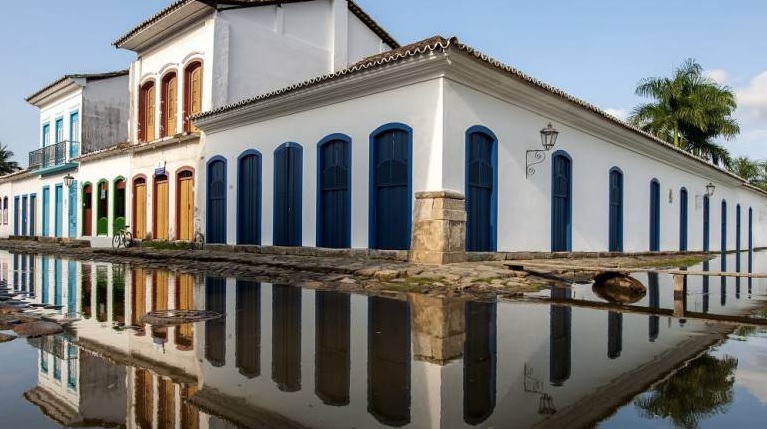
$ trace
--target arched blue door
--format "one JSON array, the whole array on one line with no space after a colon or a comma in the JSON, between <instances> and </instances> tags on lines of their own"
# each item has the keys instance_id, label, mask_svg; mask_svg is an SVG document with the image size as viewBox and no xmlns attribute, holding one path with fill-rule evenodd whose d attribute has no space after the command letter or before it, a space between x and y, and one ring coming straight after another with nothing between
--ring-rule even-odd
<instances>
[{"instance_id":1,"label":"arched blue door","mask_svg":"<svg viewBox=\"0 0 767 429\"><path fill-rule=\"evenodd\" d=\"M226 243L226 190L227 186L226 169L226 161L222 158L214 158L208 163L207 172L207 206L206 229L206 241L209 243Z\"/></svg>"},{"instance_id":2,"label":"arched blue door","mask_svg":"<svg viewBox=\"0 0 767 429\"><path fill-rule=\"evenodd\" d=\"M753 272L753 209L749 206L748 215L748 271L749 273Z\"/></svg>"},{"instance_id":3,"label":"arched blue door","mask_svg":"<svg viewBox=\"0 0 767 429\"><path fill-rule=\"evenodd\" d=\"M688 193L685 188L681 188L680 193L680 238L679 251L688 251Z\"/></svg>"},{"instance_id":4,"label":"arched blue door","mask_svg":"<svg viewBox=\"0 0 767 429\"><path fill-rule=\"evenodd\" d=\"M551 223L551 248L552 252L571 250L571 225L572 201L571 196L572 182L572 162L570 157L564 152L560 151L555 153L552 159L552 203L551 212L552 216Z\"/></svg>"},{"instance_id":5,"label":"arched blue door","mask_svg":"<svg viewBox=\"0 0 767 429\"><path fill-rule=\"evenodd\" d=\"M650 231L649 244L650 242L649 251L656 251L660 250L660 184L656 179L652 179L650 186Z\"/></svg>"},{"instance_id":6,"label":"arched blue door","mask_svg":"<svg viewBox=\"0 0 767 429\"><path fill-rule=\"evenodd\" d=\"M467 134L466 163L466 209L467 213L466 228L466 251L496 251L496 206L497 196L496 183L497 179L496 138L487 131L474 131L470 130Z\"/></svg>"},{"instance_id":7,"label":"arched blue door","mask_svg":"<svg viewBox=\"0 0 767 429\"><path fill-rule=\"evenodd\" d=\"M721 262L721 269L723 272L726 268L727 237L727 204L725 200L722 200L721 205L721 219L720 250L721 254L720 258Z\"/></svg>"},{"instance_id":8,"label":"arched blue door","mask_svg":"<svg viewBox=\"0 0 767 429\"><path fill-rule=\"evenodd\" d=\"M350 180L351 146L349 139L339 136L324 139L318 146L319 155L318 160L318 177L317 246L331 248L347 248L351 246L351 218Z\"/></svg>"},{"instance_id":9,"label":"arched blue door","mask_svg":"<svg viewBox=\"0 0 767 429\"><path fill-rule=\"evenodd\" d=\"M370 247L375 249L408 250L410 245L412 195L411 174L411 132L408 127L399 126L384 126L371 136L371 207L370 212L371 220Z\"/></svg>"},{"instance_id":10,"label":"arched blue door","mask_svg":"<svg viewBox=\"0 0 767 429\"><path fill-rule=\"evenodd\" d=\"M619 168L612 168L609 174L609 251L615 252L619 252L623 251L623 174Z\"/></svg>"},{"instance_id":11,"label":"arched blue door","mask_svg":"<svg viewBox=\"0 0 767 429\"><path fill-rule=\"evenodd\" d=\"M275 151L274 239L274 245L281 246L302 246L302 232L301 228L302 214L302 147L295 143L285 143Z\"/></svg>"},{"instance_id":12,"label":"arched blue door","mask_svg":"<svg viewBox=\"0 0 767 429\"><path fill-rule=\"evenodd\" d=\"M249 151L238 158L238 172L237 221L237 243L247 245L261 245L261 190L262 186L261 177L261 155L255 151Z\"/></svg>"},{"instance_id":13,"label":"arched blue door","mask_svg":"<svg viewBox=\"0 0 767 429\"><path fill-rule=\"evenodd\" d=\"M709 251L710 247L710 200L708 196L704 196L703 199L703 251Z\"/></svg>"}]
</instances>

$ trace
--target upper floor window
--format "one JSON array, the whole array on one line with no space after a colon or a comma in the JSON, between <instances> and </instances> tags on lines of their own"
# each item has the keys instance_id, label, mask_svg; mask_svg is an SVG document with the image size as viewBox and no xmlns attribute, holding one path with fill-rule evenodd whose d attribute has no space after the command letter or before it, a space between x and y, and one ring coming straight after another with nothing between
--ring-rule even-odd
<instances>
[{"instance_id":1,"label":"upper floor window","mask_svg":"<svg viewBox=\"0 0 767 429\"><path fill-rule=\"evenodd\" d=\"M193 126L189 120L189 117L202 111L202 62L194 62L186 67L185 72L184 99L184 131L189 132L197 131L196 127Z\"/></svg>"},{"instance_id":2,"label":"upper floor window","mask_svg":"<svg viewBox=\"0 0 767 429\"><path fill-rule=\"evenodd\" d=\"M47 123L43 125L42 132L42 146L44 147L49 145L50 143L50 124Z\"/></svg>"},{"instance_id":3,"label":"upper floor window","mask_svg":"<svg viewBox=\"0 0 767 429\"><path fill-rule=\"evenodd\" d=\"M55 121L55 139L54 143L58 143L64 141L64 123L63 118L57 118Z\"/></svg>"},{"instance_id":4,"label":"upper floor window","mask_svg":"<svg viewBox=\"0 0 767 429\"><path fill-rule=\"evenodd\" d=\"M70 114L70 118L69 139L71 141L79 141L80 137L80 129L79 112L75 111Z\"/></svg>"},{"instance_id":5,"label":"upper floor window","mask_svg":"<svg viewBox=\"0 0 767 429\"><path fill-rule=\"evenodd\" d=\"M161 137L171 136L177 133L177 114L178 96L177 77L176 73L170 73L162 79L161 106L161 114L162 118L161 133Z\"/></svg>"},{"instance_id":6,"label":"upper floor window","mask_svg":"<svg viewBox=\"0 0 767 429\"><path fill-rule=\"evenodd\" d=\"M153 81L150 81L141 86L139 93L138 135L138 139L143 142L155 140L155 85Z\"/></svg>"}]
</instances>

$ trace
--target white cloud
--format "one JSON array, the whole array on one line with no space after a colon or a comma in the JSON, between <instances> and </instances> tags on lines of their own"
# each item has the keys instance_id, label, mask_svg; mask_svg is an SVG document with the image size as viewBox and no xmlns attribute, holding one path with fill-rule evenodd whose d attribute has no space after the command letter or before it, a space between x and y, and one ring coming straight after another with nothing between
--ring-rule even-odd
<instances>
[{"instance_id":1,"label":"white cloud","mask_svg":"<svg viewBox=\"0 0 767 429\"><path fill-rule=\"evenodd\" d=\"M760 122L767 123L767 70L751 79L747 87L737 88L735 92L740 110L744 109L750 116Z\"/></svg>"},{"instance_id":2,"label":"white cloud","mask_svg":"<svg viewBox=\"0 0 767 429\"><path fill-rule=\"evenodd\" d=\"M712 69L703 71L703 75L715 81L717 84L722 85L726 84L728 77L726 70L722 69Z\"/></svg>"},{"instance_id":3,"label":"white cloud","mask_svg":"<svg viewBox=\"0 0 767 429\"><path fill-rule=\"evenodd\" d=\"M608 108L604 110L608 114L625 121L628 117L628 110L623 108L613 109L615 108Z\"/></svg>"}]
</instances>

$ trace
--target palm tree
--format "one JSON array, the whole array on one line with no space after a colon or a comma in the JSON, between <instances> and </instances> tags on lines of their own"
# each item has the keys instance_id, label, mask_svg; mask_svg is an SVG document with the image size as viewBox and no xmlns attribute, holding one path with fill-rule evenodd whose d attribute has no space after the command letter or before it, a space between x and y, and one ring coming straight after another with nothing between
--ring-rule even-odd
<instances>
[{"instance_id":1,"label":"palm tree","mask_svg":"<svg viewBox=\"0 0 767 429\"><path fill-rule=\"evenodd\" d=\"M655 136L717 164L726 164L730 162L729 153L722 147L712 141L718 137L729 139L735 137L740 131L737 122L731 116L737 106L734 94L729 87L719 85L711 79L703 75L703 69L694 59L688 59L675 70L672 78L657 77L641 79L636 89L637 95L654 99L655 101L635 107L628 121Z\"/></svg>"},{"instance_id":2,"label":"palm tree","mask_svg":"<svg viewBox=\"0 0 767 429\"><path fill-rule=\"evenodd\" d=\"M0 142L0 176L12 173L21 169L16 161L9 160L14 156L14 153L8 149L6 145L5 145Z\"/></svg>"},{"instance_id":3,"label":"palm tree","mask_svg":"<svg viewBox=\"0 0 767 429\"><path fill-rule=\"evenodd\" d=\"M742 156L733 160L731 171L751 184L760 180L763 172L762 163L749 159L748 157Z\"/></svg>"}]
</instances>

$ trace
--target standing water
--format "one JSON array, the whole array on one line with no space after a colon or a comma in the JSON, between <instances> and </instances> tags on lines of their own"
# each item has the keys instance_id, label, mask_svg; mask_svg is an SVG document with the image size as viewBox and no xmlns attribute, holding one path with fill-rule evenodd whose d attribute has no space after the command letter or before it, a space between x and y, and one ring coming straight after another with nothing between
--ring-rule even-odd
<instances>
[{"instance_id":1,"label":"standing water","mask_svg":"<svg viewBox=\"0 0 767 429\"><path fill-rule=\"evenodd\" d=\"M637 274L649 293L637 304L648 312L598 308L601 301L586 284L555 292L556 302L490 302L411 295L394 298L372 297L230 278L206 277L106 263L73 261L52 256L0 253L0 277L18 298L54 307L34 310L56 318L79 318L65 334L39 339L16 339L0 345L0 412L3 427L45 428L52 427L205 428L255 427L358 428L393 427L431 428L490 427L496 428L565 427L643 428L648 427L757 427L767 419L767 330L752 324L738 325L707 320L705 315L737 315L766 316L766 280L688 276L683 306L693 317L675 318L672 277L659 274ZM203 310L223 314L221 318L181 325L148 325L141 322L145 313L165 310ZM767 272L767 256L755 254L755 271ZM689 270L720 266L719 260Z\"/></svg>"}]
</instances>

